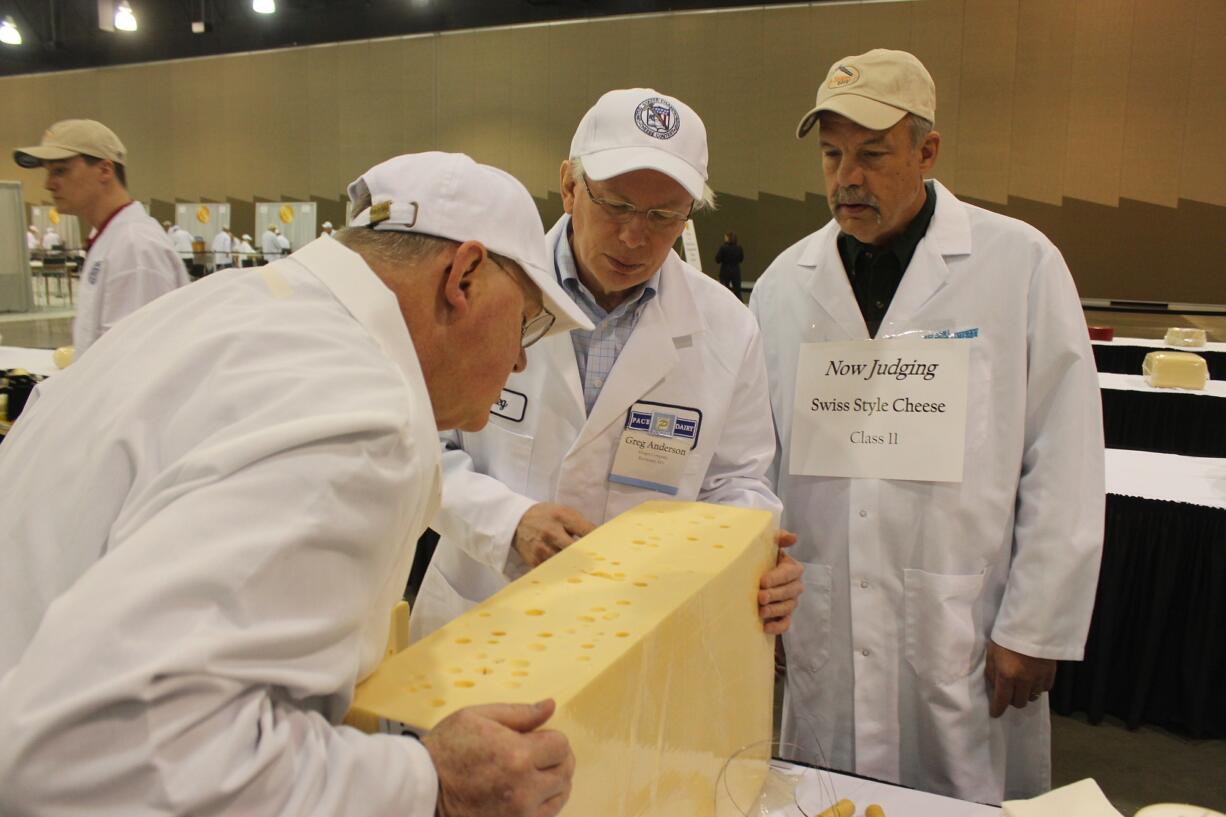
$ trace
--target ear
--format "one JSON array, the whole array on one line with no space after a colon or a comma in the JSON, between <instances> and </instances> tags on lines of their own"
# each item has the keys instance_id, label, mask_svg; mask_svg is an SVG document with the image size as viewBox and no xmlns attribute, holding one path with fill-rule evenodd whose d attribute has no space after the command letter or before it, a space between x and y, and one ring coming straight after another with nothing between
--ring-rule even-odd
<instances>
[{"instance_id":1,"label":"ear","mask_svg":"<svg viewBox=\"0 0 1226 817\"><path fill-rule=\"evenodd\" d=\"M485 260L487 252L483 245L476 241L467 241L457 247L444 274L443 293L445 303L457 315L465 315L471 307L474 294L475 276L477 270Z\"/></svg>"},{"instance_id":2,"label":"ear","mask_svg":"<svg viewBox=\"0 0 1226 817\"><path fill-rule=\"evenodd\" d=\"M922 172L926 174L935 164L938 158L941 138L939 132L933 130L928 133L920 147L920 168Z\"/></svg>"},{"instance_id":3,"label":"ear","mask_svg":"<svg viewBox=\"0 0 1226 817\"><path fill-rule=\"evenodd\" d=\"M572 214L576 195L576 182L571 174L571 165L569 160L562 162L560 169L560 181L559 188L562 197L564 212L568 214Z\"/></svg>"}]
</instances>

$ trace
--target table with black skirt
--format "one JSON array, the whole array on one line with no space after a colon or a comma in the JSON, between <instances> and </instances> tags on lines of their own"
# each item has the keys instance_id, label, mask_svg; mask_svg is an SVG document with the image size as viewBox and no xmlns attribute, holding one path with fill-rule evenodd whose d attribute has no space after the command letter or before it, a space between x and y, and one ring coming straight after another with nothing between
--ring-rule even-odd
<instances>
[{"instance_id":1,"label":"table with black skirt","mask_svg":"<svg viewBox=\"0 0 1226 817\"><path fill-rule=\"evenodd\" d=\"M1092 724L1111 714L1133 729L1147 722L1196 738L1226 738L1226 531L1226 460L1136 451L1108 450L1105 541L1096 602L1083 662L1062 662L1050 697L1053 709L1062 714L1084 711Z\"/></svg>"},{"instance_id":2,"label":"table with black skirt","mask_svg":"<svg viewBox=\"0 0 1226 817\"><path fill-rule=\"evenodd\" d=\"M1098 377L1101 391L1105 441L1108 448L1127 449L1201 457L1226 457L1226 380L1210 380L1204 390L1156 388L1147 385L1142 376L1100 373Z\"/></svg>"}]
</instances>

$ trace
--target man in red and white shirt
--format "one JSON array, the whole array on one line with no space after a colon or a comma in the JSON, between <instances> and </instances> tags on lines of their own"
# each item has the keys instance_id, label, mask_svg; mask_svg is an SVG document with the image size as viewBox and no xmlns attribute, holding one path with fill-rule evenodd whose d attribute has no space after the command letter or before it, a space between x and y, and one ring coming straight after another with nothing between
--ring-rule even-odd
<instances>
[{"instance_id":1,"label":"man in red and white shirt","mask_svg":"<svg viewBox=\"0 0 1226 817\"><path fill-rule=\"evenodd\" d=\"M49 191L59 212L80 217L92 228L80 277L80 292L72 337L78 357L117 321L163 294L190 282L171 242L155 220L148 216L127 192L125 168L127 153L121 141L109 128L94 120L65 120L54 124L44 134L40 146L17 149L13 159L24 168L46 168L45 190Z\"/></svg>"}]
</instances>

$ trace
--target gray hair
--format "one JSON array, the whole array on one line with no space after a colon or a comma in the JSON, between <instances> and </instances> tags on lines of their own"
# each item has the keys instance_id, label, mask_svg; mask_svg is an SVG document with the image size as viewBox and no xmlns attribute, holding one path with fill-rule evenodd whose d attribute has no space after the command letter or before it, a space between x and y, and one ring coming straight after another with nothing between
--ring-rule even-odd
<instances>
[{"instance_id":1,"label":"gray hair","mask_svg":"<svg viewBox=\"0 0 1226 817\"><path fill-rule=\"evenodd\" d=\"M908 113L906 117L910 128L913 146L917 148L922 145L926 137L933 129L935 123L913 113Z\"/></svg>"},{"instance_id":2,"label":"gray hair","mask_svg":"<svg viewBox=\"0 0 1226 817\"><path fill-rule=\"evenodd\" d=\"M348 226L333 232L332 237L343 245L366 258L371 258L386 264L400 265L424 262L459 246L461 242L426 234L396 230L378 230L365 226ZM487 249L487 253L494 262L506 268L517 270L528 278L520 263Z\"/></svg>"},{"instance_id":3,"label":"gray hair","mask_svg":"<svg viewBox=\"0 0 1226 817\"><path fill-rule=\"evenodd\" d=\"M708 184L704 183L702 197L694 200L693 211L697 212L717 209L716 194ZM583 182L585 175L581 158L572 156L569 160L569 169L571 178L577 183Z\"/></svg>"}]
</instances>

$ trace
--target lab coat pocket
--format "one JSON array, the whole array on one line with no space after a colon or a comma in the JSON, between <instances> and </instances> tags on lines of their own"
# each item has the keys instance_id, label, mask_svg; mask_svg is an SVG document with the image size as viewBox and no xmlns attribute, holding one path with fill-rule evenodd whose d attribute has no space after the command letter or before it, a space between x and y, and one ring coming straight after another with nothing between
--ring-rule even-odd
<instances>
[{"instance_id":1,"label":"lab coat pocket","mask_svg":"<svg viewBox=\"0 0 1226 817\"><path fill-rule=\"evenodd\" d=\"M500 424L497 420L492 420L481 433L481 458L473 457L479 471L495 478L517 493L526 493L534 438L529 435L516 432Z\"/></svg>"},{"instance_id":2,"label":"lab coat pocket","mask_svg":"<svg viewBox=\"0 0 1226 817\"><path fill-rule=\"evenodd\" d=\"M828 662L830 652L832 572L831 566L813 563L802 563L804 592L800 596L797 608L793 615L791 628L783 635L788 667L816 673Z\"/></svg>"},{"instance_id":3,"label":"lab coat pocket","mask_svg":"<svg viewBox=\"0 0 1226 817\"><path fill-rule=\"evenodd\" d=\"M920 678L938 684L945 684L968 676L980 661L985 645L985 637L975 619L976 606L983 587L984 574L937 574L915 569L906 569L904 573L906 659Z\"/></svg>"}]
</instances>

